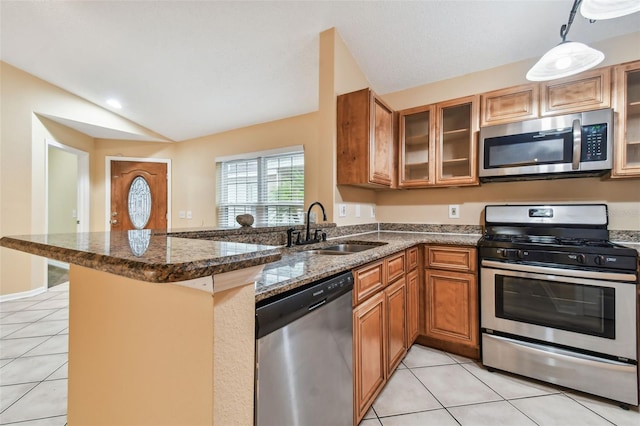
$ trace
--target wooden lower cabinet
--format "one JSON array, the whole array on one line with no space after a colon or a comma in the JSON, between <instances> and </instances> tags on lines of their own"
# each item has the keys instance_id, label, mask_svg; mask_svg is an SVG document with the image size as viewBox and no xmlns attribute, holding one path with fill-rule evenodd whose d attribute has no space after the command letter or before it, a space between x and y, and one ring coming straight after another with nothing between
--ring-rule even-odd
<instances>
[{"instance_id":1,"label":"wooden lower cabinet","mask_svg":"<svg viewBox=\"0 0 640 426\"><path fill-rule=\"evenodd\" d=\"M477 278L474 274L428 269L425 271L426 289L426 327L425 334L429 340L429 344L438 348L474 358L479 358L479 341L478 294Z\"/></svg>"},{"instance_id":2,"label":"wooden lower cabinet","mask_svg":"<svg viewBox=\"0 0 640 426\"><path fill-rule=\"evenodd\" d=\"M477 260L477 251L474 247L454 246L426 246L424 253L425 272L422 311L424 318L423 329L416 342L421 344L472 358L479 359L479 322Z\"/></svg>"},{"instance_id":3,"label":"wooden lower cabinet","mask_svg":"<svg viewBox=\"0 0 640 426\"><path fill-rule=\"evenodd\" d=\"M380 292L355 308L353 313L354 365L354 424L358 424L385 383L386 377L386 347L385 343L386 331L385 321L386 307L386 299L385 292Z\"/></svg>"},{"instance_id":4,"label":"wooden lower cabinet","mask_svg":"<svg viewBox=\"0 0 640 426\"><path fill-rule=\"evenodd\" d=\"M419 334L419 325L420 287L418 270L416 269L409 272L406 277L407 299L407 309L406 307L407 314L406 318L407 340L407 347L409 348L416 340Z\"/></svg>"},{"instance_id":5,"label":"wooden lower cabinet","mask_svg":"<svg viewBox=\"0 0 640 426\"><path fill-rule=\"evenodd\" d=\"M390 376L393 371L399 364L404 357L407 351L406 330L406 290L405 277L403 276L385 289L387 313L387 376Z\"/></svg>"}]
</instances>

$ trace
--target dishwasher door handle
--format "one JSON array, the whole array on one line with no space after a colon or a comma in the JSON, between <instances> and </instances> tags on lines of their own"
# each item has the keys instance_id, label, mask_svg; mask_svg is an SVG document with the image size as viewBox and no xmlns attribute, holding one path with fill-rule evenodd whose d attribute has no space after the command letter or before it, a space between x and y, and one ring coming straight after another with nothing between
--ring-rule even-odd
<instances>
[{"instance_id":1,"label":"dishwasher door handle","mask_svg":"<svg viewBox=\"0 0 640 426\"><path fill-rule=\"evenodd\" d=\"M309 305L308 311L312 311L327 303L327 299L326 298L322 300L310 306Z\"/></svg>"}]
</instances>

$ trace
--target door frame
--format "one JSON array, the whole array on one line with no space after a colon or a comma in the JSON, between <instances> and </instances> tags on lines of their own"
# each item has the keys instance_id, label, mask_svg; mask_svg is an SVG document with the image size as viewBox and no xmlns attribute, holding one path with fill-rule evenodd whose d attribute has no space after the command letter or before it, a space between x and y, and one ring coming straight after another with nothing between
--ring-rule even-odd
<instances>
[{"instance_id":1,"label":"door frame","mask_svg":"<svg viewBox=\"0 0 640 426\"><path fill-rule=\"evenodd\" d=\"M48 233L49 229L48 219L49 219L48 203L49 199L49 180L48 176L49 170L49 148L54 147L77 156L78 167L77 174L77 218L80 222L76 229L77 233L90 231L90 186L89 163L89 153L85 151L69 146L49 138L45 138L45 222L45 232ZM67 270L69 264L51 259L47 259L47 263Z\"/></svg>"},{"instance_id":2,"label":"door frame","mask_svg":"<svg viewBox=\"0 0 640 426\"><path fill-rule=\"evenodd\" d=\"M142 158L137 157L105 156L105 220L104 224L106 232L110 230L111 211L111 161L118 161L144 162L153 163L163 163L167 164L167 229L171 229L171 193L171 181L172 177L171 168L171 159L161 158L150 158L146 157Z\"/></svg>"}]
</instances>

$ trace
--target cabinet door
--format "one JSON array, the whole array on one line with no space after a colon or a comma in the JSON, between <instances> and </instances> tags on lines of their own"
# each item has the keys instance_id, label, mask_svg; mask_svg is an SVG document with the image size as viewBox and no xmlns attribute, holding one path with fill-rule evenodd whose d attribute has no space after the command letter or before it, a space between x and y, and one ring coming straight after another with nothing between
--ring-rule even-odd
<instances>
[{"instance_id":1,"label":"cabinet door","mask_svg":"<svg viewBox=\"0 0 640 426\"><path fill-rule=\"evenodd\" d=\"M608 67L581 73L577 75L544 83L541 86L541 115L546 116L606 108L611 107L611 69Z\"/></svg>"},{"instance_id":2,"label":"cabinet door","mask_svg":"<svg viewBox=\"0 0 640 426\"><path fill-rule=\"evenodd\" d=\"M640 61L615 67L615 106L618 117L615 130L616 134L614 149L614 165L612 177L640 177Z\"/></svg>"},{"instance_id":3,"label":"cabinet door","mask_svg":"<svg viewBox=\"0 0 640 426\"><path fill-rule=\"evenodd\" d=\"M354 363L354 408L355 424L358 424L385 383L386 354L385 341L386 328L384 319L386 305L384 292L380 292L373 297L356 308L353 313Z\"/></svg>"},{"instance_id":4,"label":"cabinet door","mask_svg":"<svg viewBox=\"0 0 640 426\"><path fill-rule=\"evenodd\" d=\"M426 332L427 336L466 346L477 347L479 339L478 300L476 275L456 272L432 270L427 269L425 273L426 283Z\"/></svg>"},{"instance_id":5,"label":"cabinet door","mask_svg":"<svg viewBox=\"0 0 640 426\"><path fill-rule=\"evenodd\" d=\"M436 109L438 119L437 144L437 157L436 184L441 185L479 185L477 166L477 132L479 127L478 96L467 97L437 104Z\"/></svg>"},{"instance_id":6,"label":"cabinet door","mask_svg":"<svg viewBox=\"0 0 640 426\"><path fill-rule=\"evenodd\" d=\"M389 376L405 356L407 348L406 337L406 289L405 278L403 276L385 289L387 310L387 376Z\"/></svg>"},{"instance_id":7,"label":"cabinet door","mask_svg":"<svg viewBox=\"0 0 640 426\"><path fill-rule=\"evenodd\" d=\"M393 111L387 106L368 88L337 96L337 184L371 187L391 186L393 182L394 170L394 140Z\"/></svg>"},{"instance_id":8,"label":"cabinet door","mask_svg":"<svg viewBox=\"0 0 640 426\"><path fill-rule=\"evenodd\" d=\"M393 173L393 152L394 143L393 120L393 111L389 108L378 98L372 94L371 113L372 121L371 125L372 131L372 135L370 143L370 151L369 178L370 182L386 186L391 186Z\"/></svg>"},{"instance_id":9,"label":"cabinet door","mask_svg":"<svg viewBox=\"0 0 640 426\"><path fill-rule=\"evenodd\" d=\"M539 88L538 84L528 84L489 92L481 95L481 126L487 126L537 118L539 110Z\"/></svg>"},{"instance_id":10,"label":"cabinet door","mask_svg":"<svg viewBox=\"0 0 640 426\"><path fill-rule=\"evenodd\" d=\"M406 275L407 299L406 317L407 339L407 348L409 348L415 341L419 333L419 279L418 270L414 269Z\"/></svg>"},{"instance_id":11,"label":"cabinet door","mask_svg":"<svg viewBox=\"0 0 640 426\"><path fill-rule=\"evenodd\" d=\"M435 157L435 125L434 121L435 109L433 104L401 111L399 115L399 179L398 186L406 188L426 186L435 183L435 169L434 165Z\"/></svg>"}]
</instances>

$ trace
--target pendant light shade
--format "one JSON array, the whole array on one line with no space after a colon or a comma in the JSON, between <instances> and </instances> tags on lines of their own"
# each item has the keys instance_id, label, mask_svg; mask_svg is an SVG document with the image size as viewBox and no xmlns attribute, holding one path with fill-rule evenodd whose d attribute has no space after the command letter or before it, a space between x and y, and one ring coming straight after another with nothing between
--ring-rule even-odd
<instances>
[{"instance_id":1,"label":"pendant light shade","mask_svg":"<svg viewBox=\"0 0 640 426\"><path fill-rule=\"evenodd\" d=\"M604 60L604 54L601 52L582 43L576 42L565 41L550 50L530 69L526 75L527 80L534 81L544 81L561 78L576 74L596 66Z\"/></svg>"},{"instance_id":2,"label":"pendant light shade","mask_svg":"<svg viewBox=\"0 0 640 426\"><path fill-rule=\"evenodd\" d=\"M581 14L586 18L593 20L600 20L620 17L640 11L640 0L583 0L580 9Z\"/></svg>"}]
</instances>

